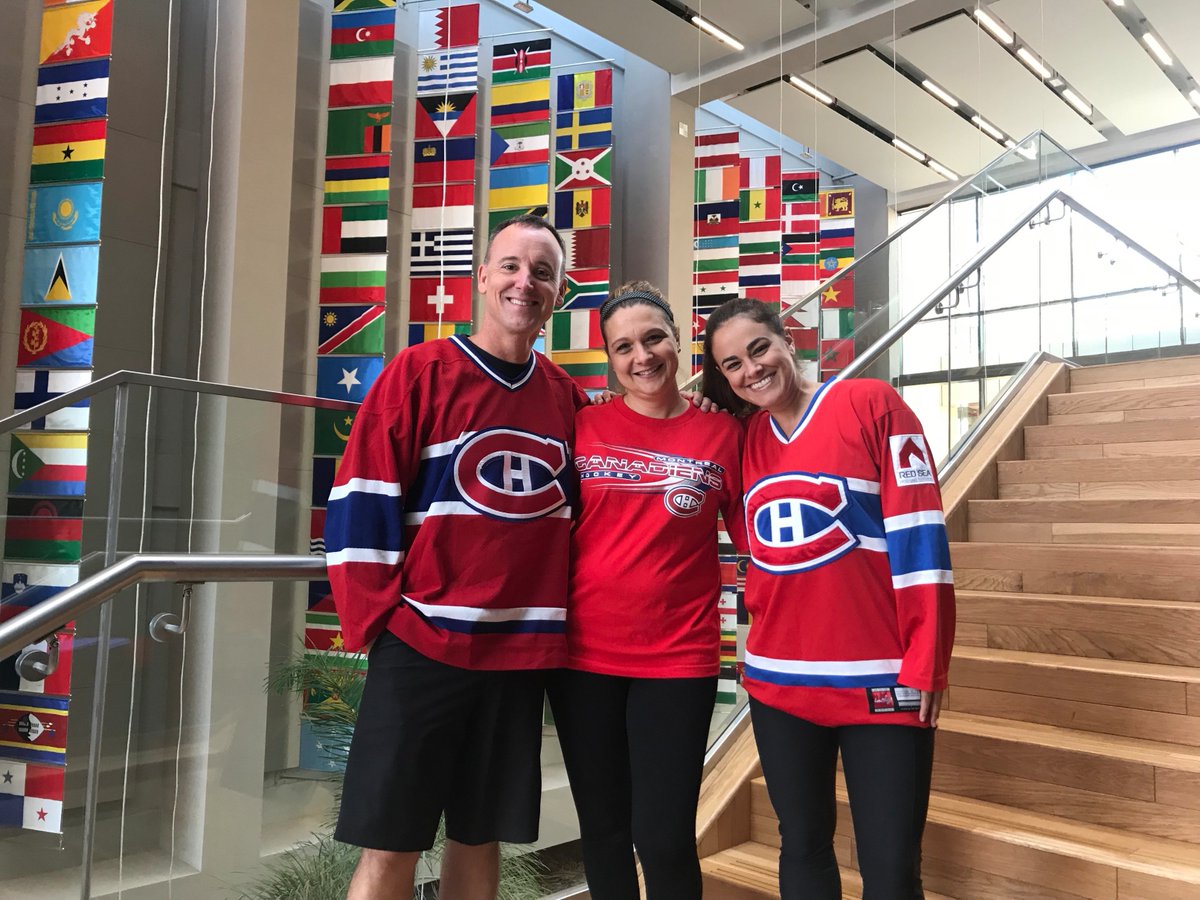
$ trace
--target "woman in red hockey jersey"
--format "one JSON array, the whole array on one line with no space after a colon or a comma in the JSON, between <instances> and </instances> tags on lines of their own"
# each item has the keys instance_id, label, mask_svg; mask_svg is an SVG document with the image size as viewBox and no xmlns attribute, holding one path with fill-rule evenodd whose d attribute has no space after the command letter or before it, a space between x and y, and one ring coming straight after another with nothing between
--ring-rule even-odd
<instances>
[{"instance_id":1,"label":"woman in red hockey jersey","mask_svg":"<svg viewBox=\"0 0 1200 900\"><path fill-rule=\"evenodd\" d=\"M776 313L757 301L733 300L718 308L706 323L703 389L720 406L748 415L742 467L746 521L751 559L744 598L752 620L745 658L745 684L768 792L781 822L780 890L783 900L840 898L839 871L832 844L836 816L835 773L839 750L848 789L865 900L907 900L921 896L920 845L928 803L935 727L947 676L955 619L953 583L936 473L919 421L892 387L875 379L846 379L818 385L800 377L793 346Z\"/></svg>"},{"instance_id":2,"label":"woman in red hockey jersey","mask_svg":"<svg viewBox=\"0 0 1200 900\"><path fill-rule=\"evenodd\" d=\"M650 900L697 900L701 895L701 876L695 848L695 816L709 725L715 697L719 655L717 515L740 524L740 425L731 415L704 413L679 395L676 384L680 339L668 303L651 284L635 281L622 287L599 311L600 326L609 360L624 395L577 413L574 452L581 493L579 517L572 537L572 566L567 618L569 666L551 686L551 703L580 822L584 861L591 896L597 900L636 900L639 896L634 847L640 859Z\"/></svg>"}]
</instances>

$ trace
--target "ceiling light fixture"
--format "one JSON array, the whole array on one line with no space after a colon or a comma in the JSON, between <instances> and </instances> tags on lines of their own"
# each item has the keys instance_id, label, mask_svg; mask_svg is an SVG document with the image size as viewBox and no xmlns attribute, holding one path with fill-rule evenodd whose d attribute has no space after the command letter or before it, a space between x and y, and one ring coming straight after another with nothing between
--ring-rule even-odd
<instances>
[{"instance_id":1,"label":"ceiling light fixture","mask_svg":"<svg viewBox=\"0 0 1200 900\"><path fill-rule=\"evenodd\" d=\"M814 85L794 75L789 75L789 81L792 85L825 105L833 105L835 98L818 88Z\"/></svg>"},{"instance_id":2,"label":"ceiling light fixture","mask_svg":"<svg viewBox=\"0 0 1200 900\"><path fill-rule=\"evenodd\" d=\"M1003 133L989 122L978 115L972 117L971 121L987 134L994 139L1000 141L1004 139Z\"/></svg>"},{"instance_id":3,"label":"ceiling light fixture","mask_svg":"<svg viewBox=\"0 0 1200 900\"><path fill-rule=\"evenodd\" d=\"M1174 60L1154 34L1150 32L1143 33L1143 41L1164 67L1173 65Z\"/></svg>"},{"instance_id":4,"label":"ceiling light fixture","mask_svg":"<svg viewBox=\"0 0 1200 900\"><path fill-rule=\"evenodd\" d=\"M1034 160L1037 156L1037 149L1035 144L1031 142L1030 144L1022 145L1015 148L1017 153L1028 160Z\"/></svg>"},{"instance_id":5,"label":"ceiling light fixture","mask_svg":"<svg viewBox=\"0 0 1200 900\"><path fill-rule=\"evenodd\" d=\"M980 24L995 36L998 40L1007 45L1012 45L1014 38L1013 34L1003 27L998 20L995 19L981 8L974 9L974 16Z\"/></svg>"},{"instance_id":6,"label":"ceiling light fixture","mask_svg":"<svg viewBox=\"0 0 1200 900\"><path fill-rule=\"evenodd\" d=\"M899 138L893 137L892 142L895 147L919 162L924 163L927 159L926 154Z\"/></svg>"},{"instance_id":7,"label":"ceiling light fixture","mask_svg":"<svg viewBox=\"0 0 1200 900\"><path fill-rule=\"evenodd\" d=\"M744 44L739 41L715 25L702 18L698 15L693 15L690 20L694 25L719 41L726 44L739 52L745 49Z\"/></svg>"},{"instance_id":8,"label":"ceiling light fixture","mask_svg":"<svg viewBox=\"0 0 1200 900\"><path fill-rule=\"evenodd\" d=\"M1125 4L1125 0L1110 0L1111 4L1118 7L1124 7Z\"/></svg>"},{"instance_id":9,"label":"ceiling light fixture","mask_svg":"<svg viewBox=\"0 0 1200 900\"><path fill-rule=\"evenodd\" d=\"M1196 106L1200 106L1200 90L1193 88L1188 93L1189 98Z\"/></svg>"},{"instance_id":10,"label":"ceiling light fixture","mask_svg":"<svg viewBox=\"0 0 1200 900\"><path fill-rule=\"evenodd\" d=\"M1053 73L1038 57L1025 47L1022 46L1017 49L1016 54L1030 69L1044 79L1048 79L1052 77Z\"/></svg>"},{"instance_id":11,"label":"ceiling light fixture","mask_svg":"<svg viewBox=\"0 0 1200 900\"><path fill-rule=\"evenodd\" d=\"M955 108L959 107L959 101L937 84L926 78L922 83L922 87L928 92L936 97L948 106Z\"/></svg>"},{"instance_id":12,"label":"ceiling light fixture","mask_svg":"<svg viewBox=\"0 0 1200 900\"><path fill-rule=\"evenodd\" d=\"M517 0L517 2L513 3L514 8L523 13L528 14L532 13L533 9L532 5L524 0Z\"/></svg>"},{"instance_id":13,"label":"ceiling light fixture","mask_svg":"<svg viewBox=\"0 0 1200 900\"><path fill-rule=\"evenodd\" d=\"M935 171L946 178L953 181L957 181L960 177L957 173L933 159L929 159L928 166Z\"/></svg>"},{"instance_id":14,"label":"ceiling light fixture","mask_svg":"<svg viewBox=\"0 0 1200 900\"><path fill-rule=\"evenodd\" d=\"M1073 107L1086 117L1092 115L1092 106L1085 101L1080 97L1070 88L1063 88L1060 95Z\"/></svg>"}]
</instances>

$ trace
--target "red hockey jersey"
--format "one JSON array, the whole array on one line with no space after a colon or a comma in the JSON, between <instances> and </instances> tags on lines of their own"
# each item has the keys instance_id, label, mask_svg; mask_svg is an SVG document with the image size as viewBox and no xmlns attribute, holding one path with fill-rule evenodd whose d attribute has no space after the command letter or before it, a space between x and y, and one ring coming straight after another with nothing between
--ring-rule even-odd
<instances>
[{"instance_id":1,"label":"red hockey jersey","mask_svg":"<svg viewBox=\"0 0 1200 900\"><path fill-rule=\"evenodd\" d=\"M451 665L472 669L558 668L566 659L565 618L569 537L575 500L570 454L575 410L588 400L563 371L535 352L519 377L511 382L487 366L469 342L453 337L404 349L382 372L359 412L328 503L325 537L329 575L347 650L359 649L387 628L423 655Z\"/></svg>"},{"instance_id":2,"label":"red hockey jersey","mask_svg":"<svg viewBox=\"0 0 1200 900\"><path fill-rule=\"evenodd\" d=\"M829 382L819 389L794 432L787 436L764 410L749 420L743 459L746 521L752 559L746 585L746 605L751 618L745 661L745 687L759 701L821 725L880 723L918 725L919 691L945 689L955 623L953 583L944 520L933 462L919 422L892 387L880 381L861 379Z\"/></svg>"},{"instance_id":3,"label":"red hockey jersey","mask_svg":"<svg viewBox=\"0 0 1200 900\"><path fill-rule=\"evenodd\" d=\"M676 678L714 676L718 672L720 635L717 607L721 584L717 542L717 512L730 524L731 536L741 534L740 425L731 415L703 413L691 405L680 416L660 420L637 414L620 397L607 404L583 409L576 417L575 467L580 478L580 514L572 539L572 559L568 625L569 667L603 674L638 677Z\"/></svg>"}]
</instances>

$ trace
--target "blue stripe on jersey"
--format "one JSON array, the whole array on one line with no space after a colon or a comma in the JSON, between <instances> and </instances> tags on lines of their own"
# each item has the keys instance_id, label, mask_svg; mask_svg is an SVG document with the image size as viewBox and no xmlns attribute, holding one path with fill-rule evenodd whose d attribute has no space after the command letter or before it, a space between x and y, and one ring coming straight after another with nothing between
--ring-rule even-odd
<instances>
[{"instance_id":1,"label":"blue stripe on jersey","mask_svg":"<svg viewBox=\"0 0 1200 900\"><path fill-rule=\"evenodd\" d=\"M950 570L951 566L945 526L938 524L927 524L914 527L891 531L887 534L888 554L892 576L916 572L934 570Z\"/></svg>"},{"instance_id":2,"label":"blue stripe on jersey","mask_svg":"<svg viewBox=\"0 0 1200 900\"><path fill-rule=\"evenodd\" d=\"M454 453L448 453L443 455L423 458L420 463L416 477L408 492L405 508L405 512L425 512L435 501L451 499L462 501L454 485L453 472Z\"/></svg>"},{"instance_id":3,"label":"blue stripe on jersey","mask_svg":"<svg viewBox=\"0 0 1200 900\"><path fill-rule=\"evenodd\" d=\"M415 611L432 624L447 631L468 634L498 634L565 633L565 620L524 620L502 621L470 621L454 618L424 615L419 611Z\"/></svg>"},{"instance_id":4,"label":"blue stripe on jersey","mask_svg":"<svg viewBox=\"0 0 1200 900\"><path fill-rule=\"evenodd\" d=\"M325 530L325 548L327 554L338 553L348 548L399 551L404 549L402 497L354 491L344 497L330 501L327 508Z\"/></svg>"},{"instance_id":5,"label":"blue stripe on jersey","mask_svg":"<svg viewBox=\"0 0 1200 900\"><path fill-rule=\"evenodd\" d=\"M745 666L745 676L763 682L785 686L845 688L889 687L898 686L897 675L891 672L871 673L856 675L842 675L776 672L747 664Z\"/></svg>"}]
</instances>

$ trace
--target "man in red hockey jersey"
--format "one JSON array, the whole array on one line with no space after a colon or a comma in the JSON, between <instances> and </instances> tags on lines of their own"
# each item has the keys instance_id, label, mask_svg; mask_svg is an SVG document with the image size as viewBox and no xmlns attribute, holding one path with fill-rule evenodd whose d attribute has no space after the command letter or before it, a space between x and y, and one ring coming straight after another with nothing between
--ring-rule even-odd
<instances>
[{"instance_id":1,"label":"man in red hockey jersey","mask_svg":"<svg viewBox=\"0 0 1200 900\"><path fill-rule=\"evenodd\" d=\"M448 839L442 866L440 896L448 899L495 897L498 878L498 841L526 843L536 840L540 797L540 740L544 671L565 663L565 604L573 494L570 459L574 412L588 400L566 373L531 349L536 335L565 291L562 240L544 219L525 215L504 223L493 233L477 277L485 314L475 334L419 344L399 353L373 386L358 415L328 503L326 541L329 571L347 650L370 647L367 681L348 762L336 838L365 848L350 888L350 900L409 895L420 851L430 848L443 811Z\"/></svg>"}]
</instances>

